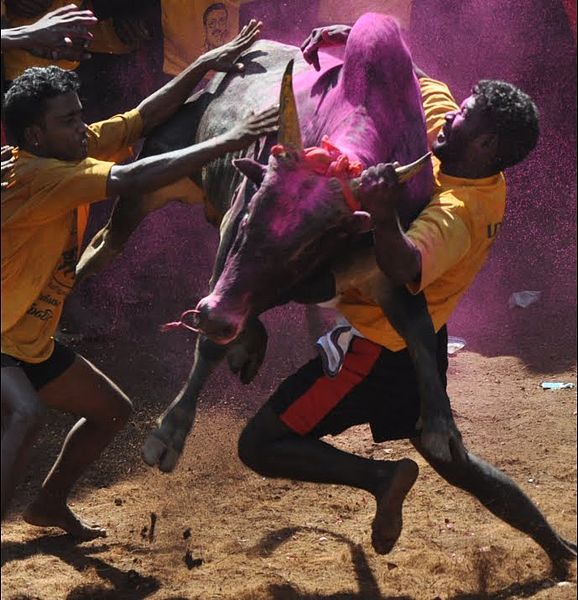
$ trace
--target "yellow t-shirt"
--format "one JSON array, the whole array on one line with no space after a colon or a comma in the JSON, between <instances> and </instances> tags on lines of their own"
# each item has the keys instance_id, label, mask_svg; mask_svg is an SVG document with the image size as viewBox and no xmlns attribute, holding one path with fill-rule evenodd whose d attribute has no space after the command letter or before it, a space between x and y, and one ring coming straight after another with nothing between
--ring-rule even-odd
<instances>
[{"instance_id":1,"label":"yellow t-shirt","mask_svg":"<svg viewBox=\"0 0 578 600\"><path fill-rule=\"evenodd\" d=\"M2 352L31 363L37 363L49 358L53 349L53 339L63 308L63 303L74 282L76 261L86 222L86 208L88 204L106 198L106 189L113 158L140 138L142 133L142 119L137 109L91 125L89 129L89 157L76 163L38 157L21 151L15 167L17 185L2 193L1 248Z\"/></svg>"},{"instance_id":2,"label":"yellow t-shirt","mask_svg":"<svg viewBox=\"0 0 578 600\"><path fill-rule=\"evenodd\" d=\"M503 173L480 179L471 179L452 177L440 172L440 162L434 157L433 161L434 179L434 191L431 201L411 225L407 233L420 251L422 263L421 280L416 286L408 286L413 293L424 292L436 332L446 323L461 297L473 280L484 262L494 238L501 225L505 209L506 186ZM405 341L397 334L377 304L367 293L359 289L351 289L346 291L337 307L354 327L369 339L393 351L397 351L406 347ZM421 78L420 83L425 114L429 146L433 142L444 123L444 114L458 107L446 85L428 78Z\"/></svg>"},{"instance_id":3,"label":"yellow t-shirt","mask_svg":"<svg viewBox=\"0 0 578 600\"><path fill-rule=\"evenodd\" d=\"M239 31L239 5L244 0L224 0L226 10L212 10L207 13L208 9L215 4L214 0L161 0L164 55L163 71L170 75L177 75L206 51L230 41Z\"/></svg>"}]
</instances>

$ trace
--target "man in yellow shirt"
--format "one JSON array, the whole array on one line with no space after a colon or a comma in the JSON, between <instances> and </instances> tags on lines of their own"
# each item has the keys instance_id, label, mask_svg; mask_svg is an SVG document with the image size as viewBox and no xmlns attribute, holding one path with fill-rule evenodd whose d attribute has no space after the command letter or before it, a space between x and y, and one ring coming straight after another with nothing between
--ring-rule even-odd
<instances>
[{"instance_id":1,"label":"man in yellow shirt","mask_svg":"<svg viewBox=\"0 0 578 600\"><path fill-rule=\"evenodd\" d=\"M235 59L259 37L261 24L252 20L231 43L204 55L133 110L89 126L83 122L77 74L55 66L30 68L14 81L5 98L5 124L13 142L19 146L19 157L14 166L16 184L2 192L2 399L3 416L2 455L2 517L5 511L43 406L69 412L82 417L72 429L36 500L26 509L24 520L38 526L57 526L79 538L88 539L103 535L105 531L82 522L66 505L71 488L91 462L96 459L129 418L132 408L126 395L89 362L53 339L65 300L73 285L78 252L86 221L86 205L104 198L156 190L184 177L220 155L246 147L256 139L277 129L277 107L246 120L228 133L190 147L121 165L113 161L128 155L129 147L171 116L180 107L208 70L237 70Z\"/></svg>"},{"instance_id":2,"label":"man in yellow shirt","mask_svg":"<svg viewBox=\"0 0 578 600\"><path fill-rule=\"evenodd\" d=\"M377 506L372 528L372 545L379 554L391 552L402 530L402 505L418 474L418 465L408 458L397 461L370 460L342 451L319 439L327 435L336 435L355 425L369 423L375 442L407 438L444 479L475 496L493 514L534 539L547 553L560 577L565 577L570 562L576 558L576 545L558 535L530 499L507 476L463 448L460 435L453 423L448 397L442 424L429 422L429 432L412 359L405 344L379 306L376 296L385 277L403 290L408 304L423 303L433 323L439 376L445 393L447 365L447 320L484 262L502 220L505 207L505 182L502 170L520 162L535 146L539 133L537 109L529 97L511 84L498 81L480 81L459 107L446 86L415 69L419 78L429 143L433 152L434 188L431 201L405 232L401 227L390 189L398 182L392 164L369 168L362 177L358 196L363 208L371 214L374 227L374 265L367 273L337 272L335 288L340 295L337 308L355 330L350 345L337 346L347 327L334 329L336 354L342 354L342 365L326 375L322 358L313 359L284 381L243 431L239 443L239 456L245 464L263 476L346 485L373 493ZM321 44L346 41L350 27L341 26L317 30L302 47L306 58L318 67L317 50ZM425 443L425 433L445 435L450 448L445 459L434 456Z\"/></svg>"}]
</instances>

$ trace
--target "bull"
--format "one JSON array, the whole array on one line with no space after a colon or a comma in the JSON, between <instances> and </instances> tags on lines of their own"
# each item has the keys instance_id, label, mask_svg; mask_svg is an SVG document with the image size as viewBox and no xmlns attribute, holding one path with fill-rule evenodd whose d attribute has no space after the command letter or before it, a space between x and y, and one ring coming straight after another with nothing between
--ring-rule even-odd
<instances>
[{"instance_id":1,"label":"bull","mask_svg":"<svg viewBox=\"0 0 578 600\"><path fill-rule=\"evenodd\" d=\"M365 14L353 26L342 58L324 54L320 72L312 72L296 47L261 40L239 58L246 65L243 75L220 74L145 142L143 156L169 151L218 136L251 110L262 111L281 94L280 134L262 140L245 152L220 158L171 190L139 198L120 198L106 227L95 236L78 268L80 277L111 260L145 216L172 199L196 203L202 197L208 219L220 228L220 240L208 295L192 310L194 330L199 331L190 377L144 444L143 459L166 472L174 470L194 421L198 396L213 370L226 356L232 370L247 384L254 378L265 356L267 334L258 316L269 308L288 301L321 302L338 293L335 287L318 284L326 279L320 274L333 270L341 271L341 282L356 278L359 271L355 258L370 229L369 216L356 205L355 193L362 168L394 161L406 165L395 170L400 184L395 190L401 223L407 226L428 202L433 186L420 93L411 58L394 19L379 14ZM447 431L457 436L446 395L436 374L434 331L422 296L415 297L377 277L374 294L397 330L406 339L417 368L422 398L423 443L436 455L447 458ZM378 270L368 254L361 260L366 273Z\"/></svg>"}]
</instances>

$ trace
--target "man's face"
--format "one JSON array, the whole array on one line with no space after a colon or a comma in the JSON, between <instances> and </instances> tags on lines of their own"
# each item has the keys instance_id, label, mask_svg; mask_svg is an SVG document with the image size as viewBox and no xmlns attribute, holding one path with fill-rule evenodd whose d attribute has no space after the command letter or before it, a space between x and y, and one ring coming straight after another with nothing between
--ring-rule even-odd
<instances>
[{"instance_id":1,"label":"man's face","mask_svg":"<svg viewBox=\"0 0 578 600\"><path fill-rule=\"evenodd\" d=\"M433 154L443 162L453 162L463 160L471 149L471 143L485 130L483 117L479 110L475 110L475 96L472 94L463 101L458 110L452 111L445 115L445 123L432 146Z\"/></svg>"},{"instance_id":2,"label":"man's face","mask_svg":"<svg viewBox=\"0 0 578 600\"><path fill-rule=\"evenodd\" d=\"M82 119L82 106L76 92L70 92L47 100L42 125L34 126L34 132L38 146L35 145L43 156L66 161L78 161L87 157L88 149L87 126Z\"/></svg>"},{"instance_id":3,"label":"man's face","mask_svg":"<svg viewBox=\"0 0 578 600\"><path fill-rule=\"evenodd\" d=\"M205 28L205 32L207 45L210 49L218 47L227 42L228 32L228 14L226 10L221 9L217 9L211 11L207 16L207 20Z\"/></svg>"}]
</instances>

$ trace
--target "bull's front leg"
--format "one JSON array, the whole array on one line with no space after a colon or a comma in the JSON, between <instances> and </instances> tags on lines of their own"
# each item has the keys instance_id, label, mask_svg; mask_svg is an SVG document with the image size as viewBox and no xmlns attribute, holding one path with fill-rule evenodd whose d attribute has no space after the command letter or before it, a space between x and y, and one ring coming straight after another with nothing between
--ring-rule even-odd
<instances>
[{"instance_id":1,"label":"bull's front leg","mask_svg":"<svg viewBox=\"0 0 578 600\"><path fill-rule=\"evenodd\" d=\"M242 383L247 384L251 382L257 373L265 357L267 342L267 334L264 326L257 318L249 320L245 329L236 340L227 346L219 345L202 336L197 341L192 369L185 385L171 404L159 419L158 425L146 439L142 452L143 460L150 466L158 466L161 471L166 472L173 471L182 453L186 440L194 425L199 396L210 375L226 356L231 370L240 376Z\"/></svg>"},{"instance_id":2,"label":"bull's front leg","mask_svg":"<svg viewBox=\"0 0 578 600\"><path fill-rule=\"evenodd\" d=\"M199 337L196 344L193 366L188 379L185 385L174 400L158 420L158 426L150 433L145 442L142 452L143 461L150 466L158 466L161 471L170 472L174 469L182 453L186 439L194 424L198 399L206 381L225 356L227 351L226 347L217 345L204 337Z\"/></svg>"},{"instance_id":3,"label":"bull's front leg","mask_svg":"<svg viewBox=\"0 0 578 600\"><path fill-rule=\"evenodd\" d=\"M421 408L419 425L421 445L428 455L443 462L449 462L454 458L461 461L466 461L466 453L462 442L462 438L453 418L449 398L440 380L436 356L436 335L423 293L414 296L403 286L394 286L380 273L374 284L374 293L382 309L395 329L405 340L416 371L420 394Z\"/></svg>"}]
</instances>

